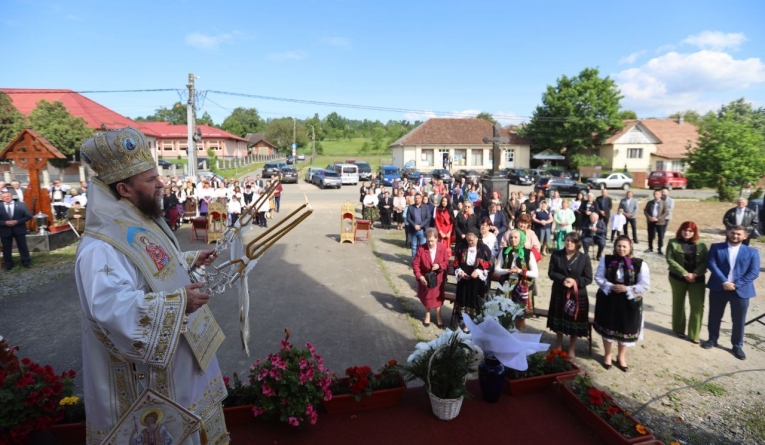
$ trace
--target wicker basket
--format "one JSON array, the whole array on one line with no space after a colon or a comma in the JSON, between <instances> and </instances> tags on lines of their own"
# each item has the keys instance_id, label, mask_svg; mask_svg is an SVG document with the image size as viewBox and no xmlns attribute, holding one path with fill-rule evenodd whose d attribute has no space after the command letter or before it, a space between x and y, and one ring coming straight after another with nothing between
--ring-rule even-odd
<instances>
[{"instance_id":1,"label":"wicker basket","mask_svg":"<svg viewBox=\"0 0 765 445\"><path fill-rule=\"evenodd\" d=\"M464 397L462 396L456 399L441 399L432 394L431 390L430 373L433 360L446 345L443 345L436 350L432 355L429 361L428 366L427 380L428 388L428 394L430 398L433 413L439 420L451 420L457 417L460 411Z\"/></svg>"}]
</instances>

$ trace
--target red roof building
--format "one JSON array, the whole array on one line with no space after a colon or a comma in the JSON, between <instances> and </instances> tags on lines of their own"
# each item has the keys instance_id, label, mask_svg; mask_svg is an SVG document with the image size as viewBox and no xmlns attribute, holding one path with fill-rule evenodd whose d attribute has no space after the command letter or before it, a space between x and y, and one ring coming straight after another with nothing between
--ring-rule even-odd
<instances>
[{"instance_id":1,"label":"red roof building","mask_svg":"<svg viewBox=\"0 0 765 445\"><path fill-rule=\"evenodd\" d=\"M201 134L201 139L197 144L197 158L207 157L207 150L212 148L218 158L224 159L243 158L248 155L248 140L214 127L200 124L196 127ZM186 157L188 127L184 125L176 125L165 122L141 122L140 124L157 135L157 150L158 156L171 161L179 157Z\"/></svg>"}]
</instances>

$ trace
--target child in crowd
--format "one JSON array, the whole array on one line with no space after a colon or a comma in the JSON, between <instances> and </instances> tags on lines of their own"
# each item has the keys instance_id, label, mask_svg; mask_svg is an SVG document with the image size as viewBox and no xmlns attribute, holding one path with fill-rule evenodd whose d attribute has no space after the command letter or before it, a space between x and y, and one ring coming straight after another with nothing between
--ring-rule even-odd
<instances>
[{"instance_id":1,"label":"child in crowd","mask_svg":"<svg viewBox=\"0 0 765 445\"><path fill-rule=\"evenodd\" d=\"M615 237L620 236L626 222L626 218L624 214L624 208L619 208L618 213L612 214L609 225L611 230L611 242L614 242Z\"/></svg>"},{"instance_id":2,"label":"child in crowd","mask_svg":"<svg viewBox=\"0 0 765 445\"><path fill-rule=\"evenodd\" d=\"M234 226L238 219L241 213L242 207L238 196L235 194L231 197L231 201L228 204L227 210L229 214L230 220L230 226Z\"/></svg>"}]
</instances>

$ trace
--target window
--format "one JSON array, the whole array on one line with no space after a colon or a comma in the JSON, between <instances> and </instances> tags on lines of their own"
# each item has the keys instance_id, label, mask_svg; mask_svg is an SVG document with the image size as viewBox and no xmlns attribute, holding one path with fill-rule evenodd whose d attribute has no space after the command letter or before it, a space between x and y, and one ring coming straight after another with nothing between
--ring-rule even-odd
<instances>
[{"instance_id":1,"label":"window","mask_svg":"<svg viewBox=\"0 0 765 445\"><path fill-rule=\"evenodd\" d=\"M466 166L467 164L467 150L465 149L455 149L454 152L453 165L456 166Z\"/></svg>"},{"instance_id":2,"label":"window","mask_svg":"<svg viewBox=\"0 0 765 445\"><path fill-rule=\"evenodd\" d=\"M656 164L656 170L664 170L664 161L657 161Z\"/></svg>"},{"instance_id":3,"label":"window","mask_svg":"<svg viewBox=\"0 0 765 445\"><path fill-rule=\"evenodd\" d=\"M424 167L430 167L434 166L434 150L432 149L422 149L421 154L421 165Z\"/></svg>"},{"instance_id":4,"label":"window","mask_svg":"<svg viewBox=\"0 0 765 445\"><path fill-rule=\"evenodd\" d=\"M643 157L643 149L641 148L628 148L627 151L627 158L630 159L639 159Z\"/></svg>"},{"instance_id":5,"label":"window","mask_svg":"<svg viewBox=\"0 0 765 445\"><path fill-rule=\"evenodd\" d=\"M166 151L170 151L174 149L174 145L172 141L163 141L162 144L162 149Z\"/></svg>"},{"instance_id":6,"label":"window","mask_svg":"<svg viewBox=\"0 0 765 445\"><path fill-rule=\"evenodd\" d=\"M510 166L514 165L514 149L505 149L505 160L507 165Z\"/></svg>"},{"instance_id":7,"label":"window","mask_svg":"<svg viewBox=\"0 0 765 445\"><path fill-rule=\"evenodd\" d=\"M471 164L469 165L476 166L483 166L483 149L472 149L471 152Z\"/></svg>"}]
</instances>

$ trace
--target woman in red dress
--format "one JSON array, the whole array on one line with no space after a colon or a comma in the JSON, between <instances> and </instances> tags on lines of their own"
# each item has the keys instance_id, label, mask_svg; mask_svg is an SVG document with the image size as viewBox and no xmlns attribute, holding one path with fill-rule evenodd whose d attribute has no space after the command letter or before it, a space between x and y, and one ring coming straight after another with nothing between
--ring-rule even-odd
<instances>
[{"instance_id":1,"label":"woman in red dress","mask_svg":"<svg viewBox=\"0 0 765 445\"><path fill-rule=\"evenodd\" d=\"M438 232L438 241L443 244L450 257L450 252L451 240L454 227L454 216L448 197L442 197L438 206L435 212L435 227Z\"/></svg>"},{"instance_id":2,"label":"woman in red dress","mask_svg":"<svg viewBox=\"0 0 765 445\"><path fill-rule=\"evenodd\" d=\"M446 273L449 257L446 249L443 244L439 242L437 230L431 227L425 230L426 243L419 246L412 264L415 277L418 282L417 295L425 309L423 324L426 328L430 325L431 307L436 309L437 326L442 330L444 326L441 311L445 295ZM428 287L425 275L430 272L436 272L436 285L433 289Z\"/></svg>"}]
</instances>

